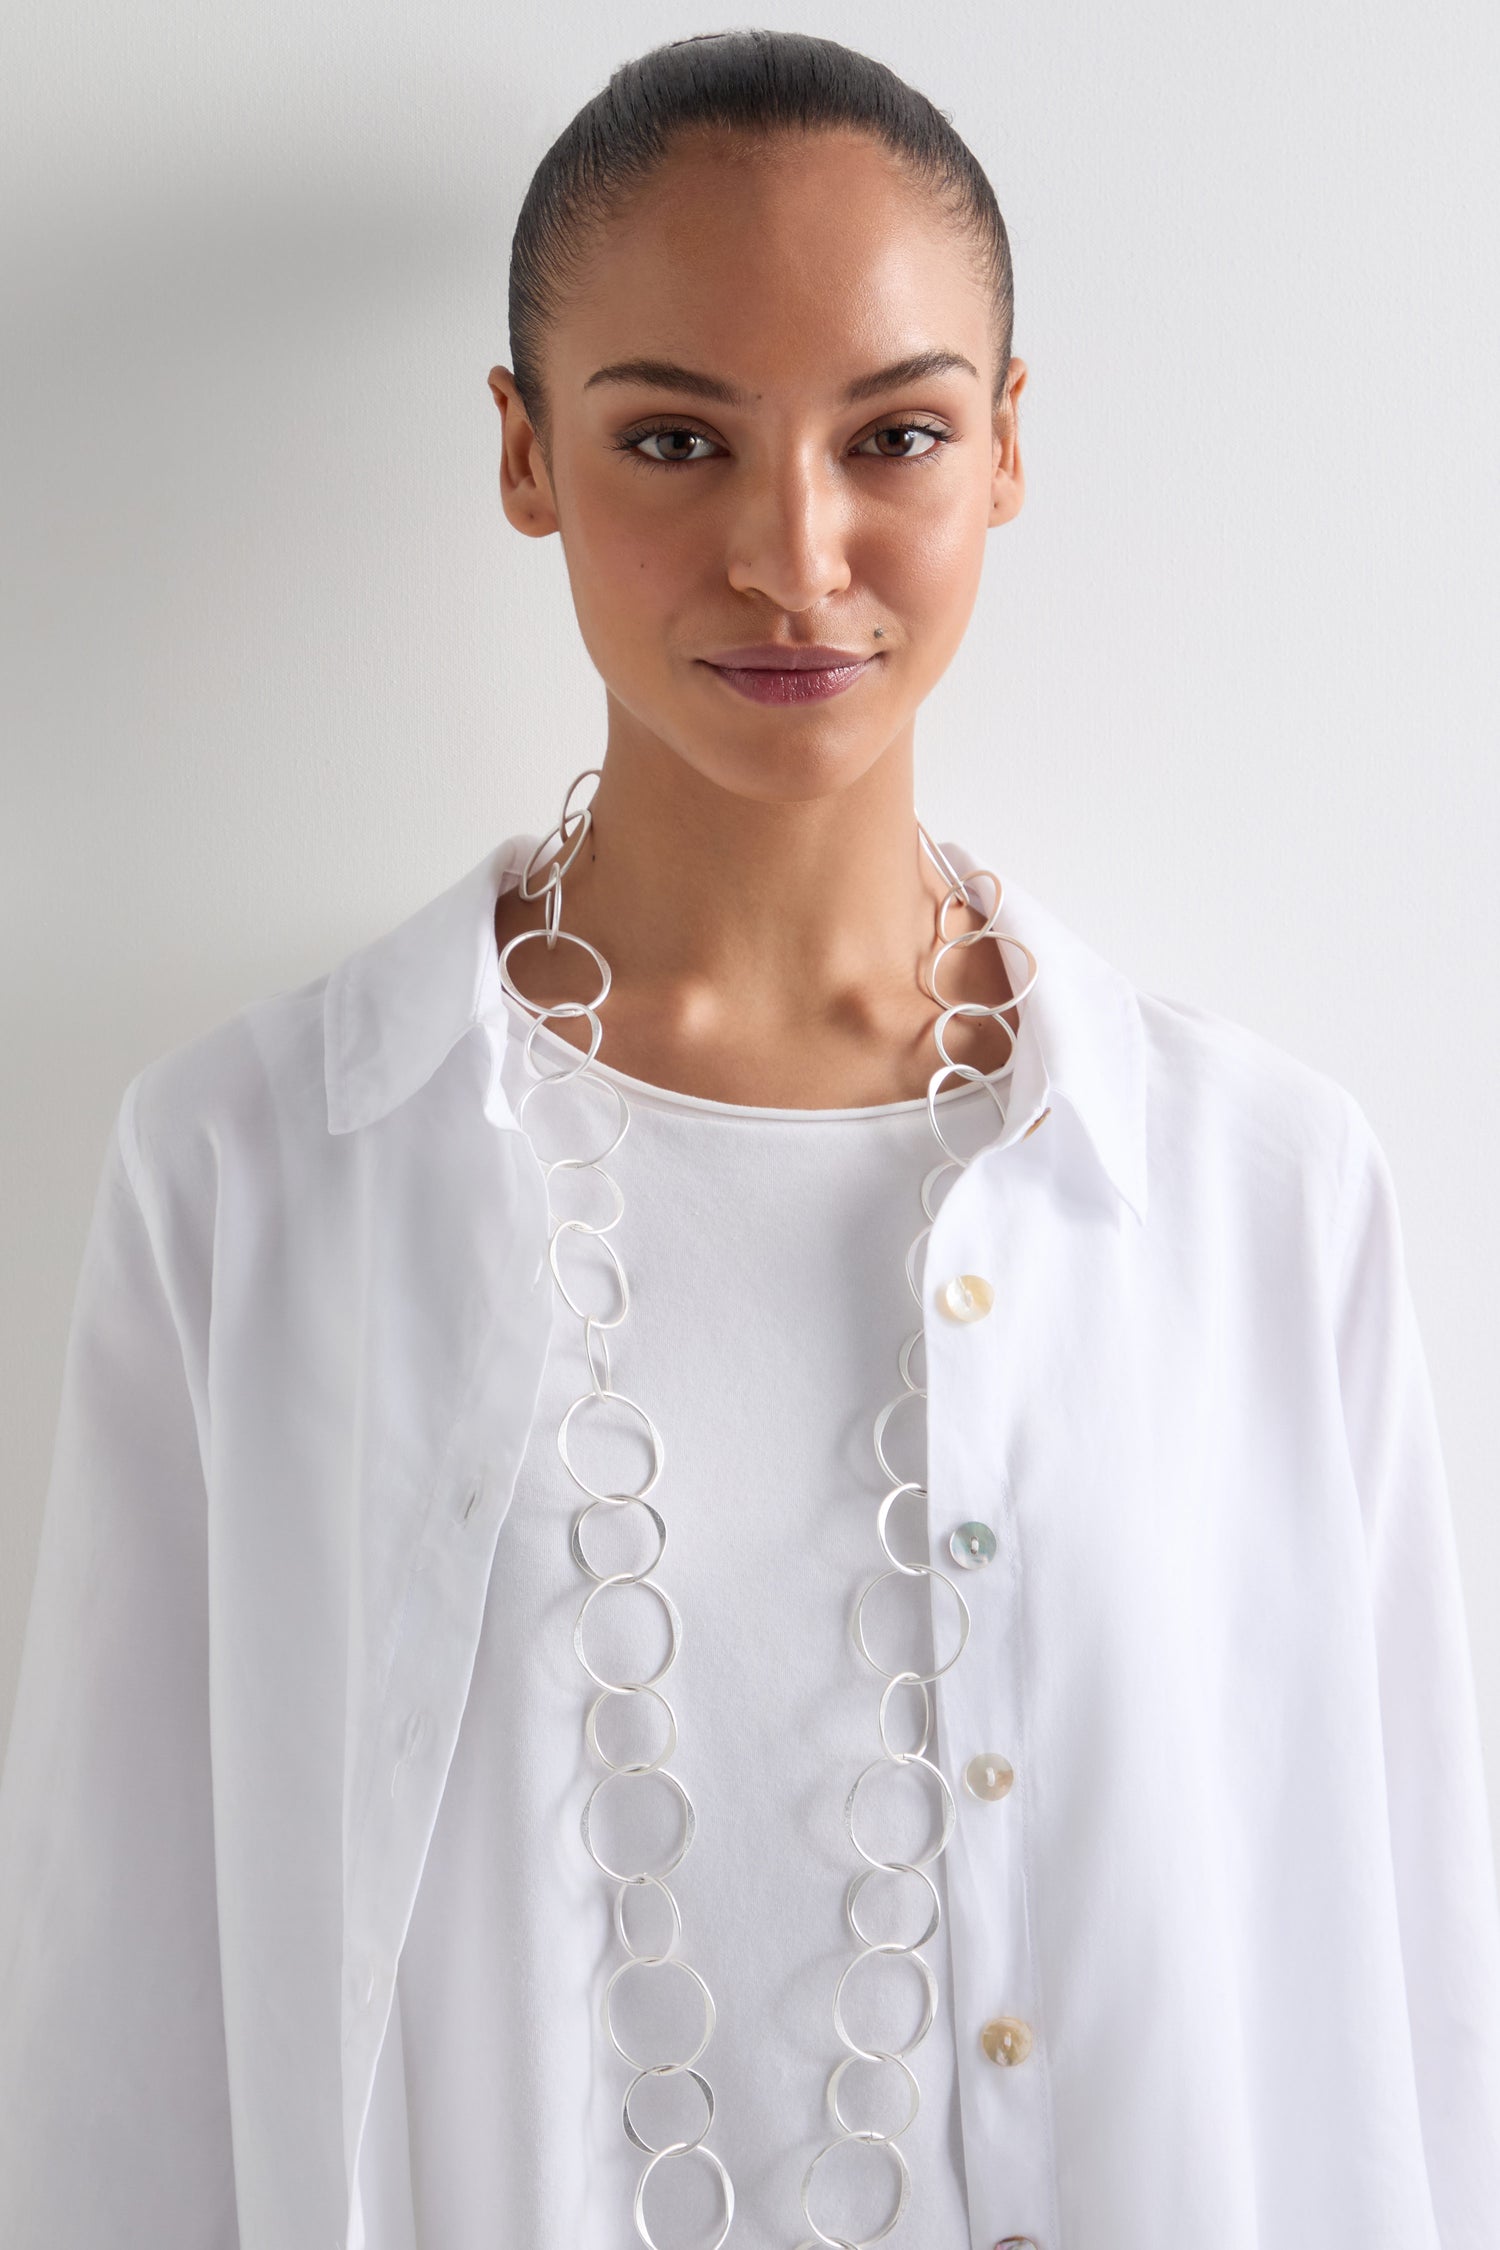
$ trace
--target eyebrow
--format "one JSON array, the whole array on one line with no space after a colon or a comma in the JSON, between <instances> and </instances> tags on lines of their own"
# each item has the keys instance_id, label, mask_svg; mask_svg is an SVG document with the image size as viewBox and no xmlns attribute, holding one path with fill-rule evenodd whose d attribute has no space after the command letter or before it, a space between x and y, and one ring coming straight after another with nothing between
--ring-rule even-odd
<instances>
[{"instance_id":1,"label":"eyebrow","mask_svg":"<svg viewBox=\"0 0 1500 2250\"><path fill-rule=\"evenodd\" d=\"M750 395L734 383L661 359L644 357L607 364L588 378L583 389L606 384L626 384L671 390L734 406L748 405ZM842 403L851 405L899 386L960 370L978 379L978 371L965 355L951 350L936 348L905 357L855 379L844 392Z\"/></svg>"}]
</instances>

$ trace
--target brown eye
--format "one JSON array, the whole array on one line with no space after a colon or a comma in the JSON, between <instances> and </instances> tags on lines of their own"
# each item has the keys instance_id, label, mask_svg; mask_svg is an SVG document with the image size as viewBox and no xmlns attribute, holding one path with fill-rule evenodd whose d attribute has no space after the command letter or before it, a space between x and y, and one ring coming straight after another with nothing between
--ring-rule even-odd
<instances>
[{"instance_id":1,"label":"brown eye","mask_svg":"<svg viewBox=\"0 0 1500 2250\"><path fill-rule=\"evenodd\" d=\"M677 448L712 444L702 433L684 428L661 428L635 434L621 441L624 448L642 459L669 466L686 464L705 456L692 454ZM656 443L664 448L661 452L647 452L642 449Z\"/></svg>"},{"instance_id":2,"label":"brown eye","mask_svg":"<svg viewBox=\"0 0 1500 2250\"><path fill-rule=\"evenodd\" d=\"M861 444L860 451L880 440L889 439L897 441L891 450L878 450L874 457L893 460L925 458L950 441L947 433L926 424L905 422L883 426ZM925 444L912 444L911 440L928 440Z\"/></svg>"}]
</instances>

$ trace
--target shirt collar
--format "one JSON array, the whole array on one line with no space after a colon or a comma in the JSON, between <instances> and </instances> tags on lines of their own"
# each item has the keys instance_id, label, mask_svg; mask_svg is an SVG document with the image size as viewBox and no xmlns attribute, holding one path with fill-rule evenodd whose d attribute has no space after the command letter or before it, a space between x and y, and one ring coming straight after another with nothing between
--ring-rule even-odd
<instances>
[{"instance_id":1,"label":"shirt collar","mask_svg":"<svg viewBox=\"0 0 1500 2250\"><path fill-rule=\"evenodd\" d=\"M327 978L324 995L325 1083L329 1131L340 1134L375 1121L419 1090L468 1030L483 1023L504 1037L507 1019L494 939L494 907L502 884L520 870L543 838L521 833L496 846L445 892L340 961ZM1143 1222L1147 1207L1145 1037L1138 996L1132 983L1013 879L1005 878L997 929L1028 944L1038 960L1038 981L1024 1004L1019 1046L1029 1048L1046 1103L1065 1103L1081 1125L1098 1162L1120 1197ZM960 874L973 874L984 864L954 843L941 846ZM1013 949L1007 952L1007 966L1018 975L1021 965Z\"/></svg>"}]
</instances>

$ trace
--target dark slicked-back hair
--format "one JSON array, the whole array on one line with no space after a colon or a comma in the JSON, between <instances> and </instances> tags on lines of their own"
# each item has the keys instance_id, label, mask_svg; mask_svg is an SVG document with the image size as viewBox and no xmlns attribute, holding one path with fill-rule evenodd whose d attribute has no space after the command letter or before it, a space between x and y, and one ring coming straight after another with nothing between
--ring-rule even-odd
<instances>
[{"instance_id":1,"label":"dark slicked-back hair","mask_svg":"<svg viewBox=\"0 0 1500 2250\"><path fill-rule=\"evenodd\" d=\"M545 454L550 451L550 416L544 378L545 339L572 282L582 274L611 217L663 162L677 133L720 128L765 141L782 131L843 128L862 131L890 151L968 237L993 300L997 407L1005 391L1013 334L1013 276L1008 236L989 178L945 113L879 61L828 39L751 28L707 34L662 45L616 69L603 89L582 107L542 157L523 200L512 243L508 304L512 373Z\"/></svg>"}]
</instances>

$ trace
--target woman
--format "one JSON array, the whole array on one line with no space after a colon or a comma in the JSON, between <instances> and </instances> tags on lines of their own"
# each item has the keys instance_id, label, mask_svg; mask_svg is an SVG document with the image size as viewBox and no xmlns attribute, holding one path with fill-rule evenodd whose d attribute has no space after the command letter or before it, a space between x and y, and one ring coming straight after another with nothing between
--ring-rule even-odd
<instances>
[{"instance_id":1,"label":"woman","mask_svg":"<svg viewBox=\"0 0 1500 2250\"><path fill-rule=\"evenodd\" d=\"M139 1072L123 1096L84 1264L0 1820L0 2239L244 2250L828 2242L1087 2250L1490 2249L1500 2198L1500 1918L1453 1529L1387 1162L1348 1092L1241 1026L1137 989L1034 900L916 821L914 719L968 623L986 542L1023 500L1008 244L987 180L946 119L880 65L826 41L753 31L672 44L622 69L545 156L512 252L512 366L492 369L509 520L563 542L581 634L606 686L606 737L546 834L514 834L399 928Z\"/></svg>"}]
</instances>

